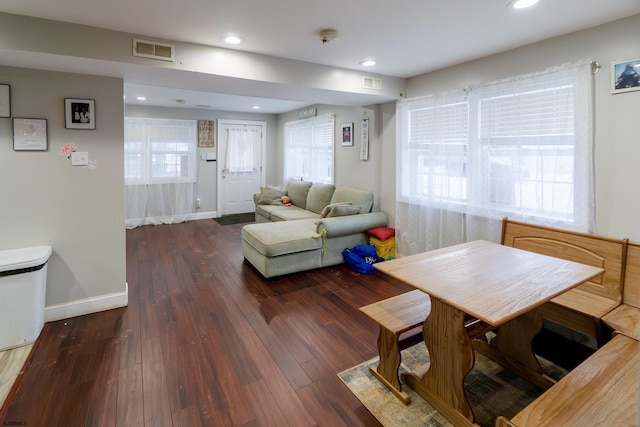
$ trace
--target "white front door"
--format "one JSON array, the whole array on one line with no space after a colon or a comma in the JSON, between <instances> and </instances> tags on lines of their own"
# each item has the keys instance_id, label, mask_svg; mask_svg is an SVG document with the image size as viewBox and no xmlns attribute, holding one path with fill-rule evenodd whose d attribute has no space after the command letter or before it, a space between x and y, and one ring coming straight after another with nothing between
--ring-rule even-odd
<instances>
[{"instance_id":1,"label":"white front door","mask_svg":"<svg viewBox=\"0 0 640 427\"><path fill-rule=\"evenodd\" d=\"M218 148L217 152L218 174L218 216L231 214L252 212L256 209L253 200L253 194L260 192L260 186L265 182L265 172L263 166L266 150L266 122L229 120L219 119L218 124Z\"/></svg>"}]
</instances>

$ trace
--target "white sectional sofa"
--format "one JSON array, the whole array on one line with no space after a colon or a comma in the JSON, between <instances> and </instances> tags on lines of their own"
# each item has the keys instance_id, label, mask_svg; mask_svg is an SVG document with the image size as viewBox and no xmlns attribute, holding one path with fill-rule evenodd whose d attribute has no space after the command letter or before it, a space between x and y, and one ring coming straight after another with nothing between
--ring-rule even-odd
<instances>
[{"instance_id":1,"label":"white sectional sofa","mask_svg":"<svg viewBox=\"0 0 640 427\"><path fill-rule=\"evenodd\" d=\"M284 189L267 187L253 197L256 204L256 223L244 226L242 230L242 249L244 258L250 263L265 277L272 277L322 267L343 263L342 252L345 248L368 243L367 229L388 225L386 215L381 212L371 212L373 205L373 192L345 186L338 186L300 181L290 181ZM291 200L291 206L285 206L279 202L281 195L287 195Z\"/></svg>"}]
</instances>

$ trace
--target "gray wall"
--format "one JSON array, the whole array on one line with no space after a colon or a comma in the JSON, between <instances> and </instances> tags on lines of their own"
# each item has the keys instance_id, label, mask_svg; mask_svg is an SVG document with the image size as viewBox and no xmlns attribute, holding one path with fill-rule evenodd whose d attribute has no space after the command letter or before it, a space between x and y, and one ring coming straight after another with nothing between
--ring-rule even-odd
<instances>
[{"instance_id":1,"label":"gray wall","mask_svg":"<svg viewBox=\"0 0 640 427\"><path fill-rule=\"evenodd\" d=\"M640 91L611 94L611 62L640 58L640 44L639 40L640 14L636 16L568 35L555 38L497 55L409 79L407 85L407 98L461 88L473 84L536 71L586 58L597 61L602 67L595 77L595 158L596 180L596 221L598 234L613 237L625 237L640 242L640 222L637 218L640 211L640 200L637 187L638 162L640 158ZM383 157L383 183L396 178L386 172L391 172L395 163L395 151L388 149ZM391 130L383 136L385 149L391 146ZM385 186L385 199L389 197Z\"/></svg>"},{"instance_id":2,"label":"gray wall","mask_svg":"<svg viewBox=\"0 0 640 427\"><path fill-rule=\"evenodd\" d=\"M2 180L0 187L0 250L42 245L52 245L53 254L49 261L46 306L54 309L47 318L77 314L94 307L109 308L112 302L107 296L117 293L116 305L126 304L125 245L123 178L123 81L118 79L5 67L0 67L0 83L11 84L12 116L26 118L44 118L48 120L48 151L26 152L12 150L12 119L0 118L0 168ZM94 99L96 108L96 130L65 130L64 97ZM75 143L80 151L88 151L90 160L96 163L95 169L71 165L70 160L58 154L61 145L68 142ZM65 303L83 301L70 310L64 309Z\"/></svg>"}]
</instances>

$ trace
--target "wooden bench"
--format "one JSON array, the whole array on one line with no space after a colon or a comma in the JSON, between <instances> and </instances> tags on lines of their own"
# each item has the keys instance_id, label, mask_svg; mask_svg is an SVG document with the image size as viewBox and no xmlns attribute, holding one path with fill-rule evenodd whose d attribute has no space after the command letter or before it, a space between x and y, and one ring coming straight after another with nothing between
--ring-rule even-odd
<instances>
[{"instance_id":1,"label":"wooden bench","mask_svg":"<svg viewBox=\"0 0 640 427\"><path fill-rule=\"evenodd\" d=\"M430 311L430 299L428 295L419 290L414 290L360 308L359 310L379 325L379 332L377 344L380 359L378 366L370 368L370 372L404 403L408 405L411 401L410 396L402 390L398 371L401 361L401 351L422 340L422 325Z\"/></svg>"},{"instance_id":2,"label":"wooden bench","mask_svg":"<svg viewBox=\"0 0 640 427\"><path fill-rule=\"evenodd\" d=\"M621 304L623 289L623 277L628 239L613 239L600 236L513 221L505 218L502 225L502 244L529 251L603 268L605 272L597 278L560 295L541 307L542 316L551 321L594 338L600 347L608 337L604 335L601 326L601 318Z\"/></svg>"},{"instance_id":3,"label":"wooden bench","mask_svg":"<svg viewBox=\"0 0 640 427\"><path fill-rule=\"evenodd\" d=\"M573 427L596 426L631 426L638 425L638 408L640 368L640 341L618 334L538 398L526 407L510 420L500 416L496 420L496 427L539 427L554 426Z\"/></svg>"},{"instance_id":4,"label":"wooden bench","mask_svg":"<svg viewBox=\"0 0 640 427\"><path fill-rule=\"evenodd\" d=\"M614 331L640 341L640 244L630 242L628 245L625 269L622 304L602 317L603 322Z\"/></svg>"},{"instance_id":5,"label":"wooden bench","mask_svg":"<svg viewBox=\"0 0 640 427\"><path fill-rule=\"evenodd\" d=\"M370 372L404 403L408 405L411 401L410 396L402 390L399 375L399 369L401 362L401 351L423 340L422 329L423 324L430 312L431 305L429 296L420 290L413 290L360 308L359 310L379 325L379 332L377 344L379 356L379 365L370 368ZM471 338L482 339L485 333L493 329L488 324L472 318L466 318L464 327Z\"/></svg>"}]
</instances>

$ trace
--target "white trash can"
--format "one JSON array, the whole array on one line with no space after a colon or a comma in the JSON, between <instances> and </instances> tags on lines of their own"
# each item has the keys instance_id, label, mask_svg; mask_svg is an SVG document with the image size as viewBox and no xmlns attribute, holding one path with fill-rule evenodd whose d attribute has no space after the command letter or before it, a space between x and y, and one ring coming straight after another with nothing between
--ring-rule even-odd
<instances>
[{"instance_id":1,"label":"white trash can","mask_svg":"<svg viewBox=\"0 0 640 427\"><path fill-rule=\"evenodd\" d=\"M44 325L44 311L46 288L47 268L46 264L52 252L51 246L40 246L26 248L0 251L0 351L33 343L38 337Z\"/></svg>"}]
</instances>

